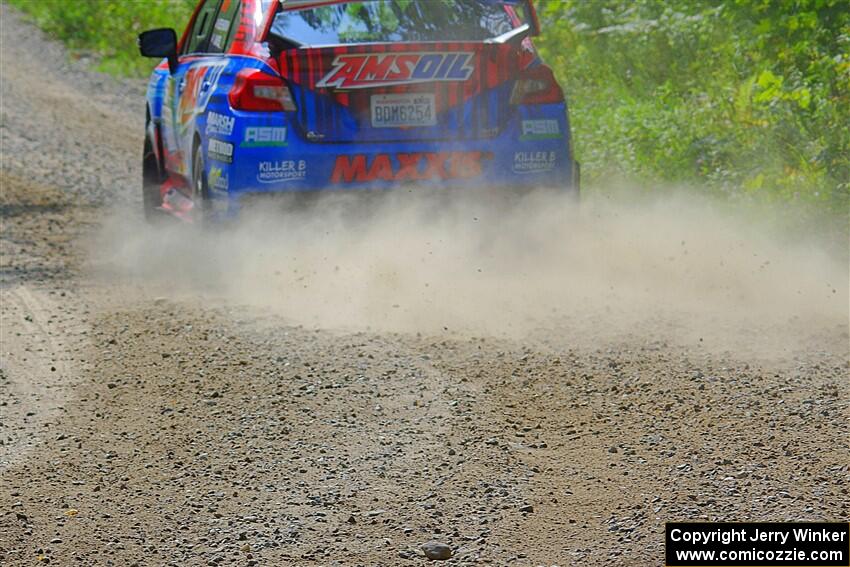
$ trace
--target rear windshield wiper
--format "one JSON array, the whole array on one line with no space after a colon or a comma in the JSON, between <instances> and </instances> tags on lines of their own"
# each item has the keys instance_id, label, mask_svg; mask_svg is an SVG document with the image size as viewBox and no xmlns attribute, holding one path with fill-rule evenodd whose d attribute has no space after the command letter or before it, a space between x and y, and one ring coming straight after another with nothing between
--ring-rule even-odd
<instances>
[{"instance_id":1,"label":"rear windshield wiper","mask_svg":"<svg viewBox=\"0 0 850 567\"><path fill-rule=\"evenodd\" d=\"M286 36L270 31L268 34L267 40L269 44L270 51L279 53L286 50L307 47L304 43L300 42L292 37Z\"/></svg>"},{"instance_id":2,"label":"rear windshield wiper","mask_svg":"<svg viewBox=\"0 0 850 567\"><path fill-rule=\"evenodd\" d=\"M529 24L526 23L510 31L498 36L484 40L483 43L490 44L519 43L521 42L529 36L531 32L531 28Z\"/></svg>"}]
</instances>

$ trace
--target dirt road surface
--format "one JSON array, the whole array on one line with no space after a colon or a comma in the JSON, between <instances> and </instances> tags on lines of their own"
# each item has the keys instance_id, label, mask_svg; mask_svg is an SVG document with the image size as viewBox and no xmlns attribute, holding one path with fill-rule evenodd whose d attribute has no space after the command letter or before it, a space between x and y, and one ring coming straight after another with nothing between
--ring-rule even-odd
<instances>
[{"instance_id":1,"label":"dirt road surface","mask_svg":"<svg viewBox=\"0 0 850 567\"><path fill-rule=\"evenodd\" d=\"M161 236L141 222L139 190L144 83L99 76L1 5L2 14L2 162L0 436L0 565L115 565L413 565L425 563L420 546L434 540L452 547L451 565L661 565L665 520L850 520L850 426L846 266L811 247L800 251L718 231L680 237L692 221L651 232L659 219L655 210L582 217L557 240L502 223L496 239L469 244L450 237L458 227L424 223L417 242L402 225L361 230L356 238L312 226L308 218L278 239L246 230L219 239L179 231ZM521 226L548 226L541 211Z\"/></svg>"}]
</instances>

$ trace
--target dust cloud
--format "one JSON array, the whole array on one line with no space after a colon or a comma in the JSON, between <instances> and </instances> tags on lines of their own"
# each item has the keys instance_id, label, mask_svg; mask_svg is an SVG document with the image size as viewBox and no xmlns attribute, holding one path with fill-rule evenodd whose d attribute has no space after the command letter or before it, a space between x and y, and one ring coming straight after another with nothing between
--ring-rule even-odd
<instances>
[{"instance_id":1,"label":"dust cloud","mask_svg":"<svg viewBox=\"0 0 850 567\"><path fill-rule=\"evenodd\" d=\"M148 227L124 211L109 222L94 244L95 265L103 276L131 281L146 293L180 298L199 297L214 304L243 306L282 318L283 322L332 329L412 332L537 339L564 344L597 344L635 336L717 349L777 354L815 348L826 340L846 351L848 316L848 275L846 262L831 256L816 242L785 238L758 223L683 193L633 204L606 197L584 198L580 204L549 190L516 199L495 201L490 194L472 194L449 201L402 192L388 195L331 195L309 203L282 202L245 212L237 225L210 229L172 225Z\"/></svg>"}]
</instances>

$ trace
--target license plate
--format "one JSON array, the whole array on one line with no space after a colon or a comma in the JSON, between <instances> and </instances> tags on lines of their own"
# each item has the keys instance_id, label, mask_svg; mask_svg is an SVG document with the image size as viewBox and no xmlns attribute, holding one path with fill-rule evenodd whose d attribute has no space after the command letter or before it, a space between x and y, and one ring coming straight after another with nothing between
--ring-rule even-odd
<instances>
[{"instance_id":1,"label":"license plate","mask_svg":"<svg viewBox=\"0 0 850 567\"><path fill-rule=\"evenodd\" d=\"M419 94L395 94L375 95L371 97L371 108L372 126L378 128L436 126L435 99L434 94L421 93Z\"/></svg>"}]
</instances>

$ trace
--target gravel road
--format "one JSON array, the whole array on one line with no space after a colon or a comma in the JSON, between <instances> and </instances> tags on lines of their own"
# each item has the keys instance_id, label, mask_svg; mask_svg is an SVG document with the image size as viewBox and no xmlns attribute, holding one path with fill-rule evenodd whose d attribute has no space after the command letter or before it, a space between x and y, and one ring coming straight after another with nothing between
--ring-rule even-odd
<instances>
[{"instance_id":1,"label":"gravel road","mask_svg":"<svg viewBox=\"0 0 850 567\"><path fill-rule=\"evenodd\" d=\"M772 318L764 310L726 309L750 332L722 333L728 320L708 329L720 311L712 304L700 324L636 315L619 319L599 300L570 325L546 319L534 297L552 298L557 286L533 288L534 279L500 277L486 290L473 285L476 279L440 278L427 268L440 298L457 293L458 300L419 311L417 317L387 320L372 296L360 324L335 324L334 316L353 301L333 302L339 288L321 287L321 298L302 291L356 252L396 261L410 251L399 237L393 256L370 244L330 259L324 251L297 277L282 283L291 302L268 303L268 294L230 281L198 284L196 276L161 270L162 265L207 266L223 256L198 257L180 231L172 263L157 264L157 278L140 266L140 260L169 255L146 247L160 238L138 220L144 81L123 82L90 71L87 60L74 61L2 3L2 367L0 367L0 564L29 565L423 565L428 541L449 546L448 565L652 565L661 563L666 520L850 520L850 360L848 358L847 266L828 263L837 280L814 277L793 288L799 313ZM740 305L789 305L778 291L791 276L750 280L762 286ZM496 332L480 320L504 317L497 327L517 320L512 307L530 316L512 332ZM262 272L240 271L238 280L262 280L282 267L265 256ZM742 274L764 273L765 259L745 250ZM408 280L426 277L404 269L387 289L402 289ZM746 347L769 335L780 347L750 353ZM739 280L712 281L727 297ZM677 289L681 297L701 296L698 288ZM504 293L518 298L507 304L489 300ZM593 249L593 255L611 254L613 244ZM445 329L425 316L447 317ZM456 272L469 263L467 255L453 265ZM445 547L428 545L429 553L445 553Z\"/></svg>"}]
</instances>

